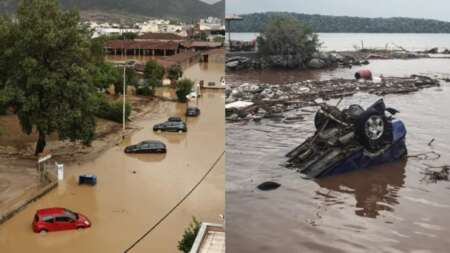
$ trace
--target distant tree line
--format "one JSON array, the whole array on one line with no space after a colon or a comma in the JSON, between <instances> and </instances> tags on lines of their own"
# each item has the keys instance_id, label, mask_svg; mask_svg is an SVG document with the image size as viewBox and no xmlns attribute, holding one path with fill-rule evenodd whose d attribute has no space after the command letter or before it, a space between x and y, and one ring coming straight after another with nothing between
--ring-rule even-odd
<instances>
[{"instance_id":1,"label":"distant tree line","mask_svg":"<svg viewBox=\"0 0 450 253\"><path fill-rule=\"evenodd\" d=\"M450 22L441 21L426 19L402 18L370 18L339 16L315 15L281 12L269 12L267 13L258 13L242 15L243 21L233 22L231 29L232 32L259 32L263 31L266 25L272 17L279 16L287 16L292 17L306 24L316 32L331 32L354 33L450 33Z\"/></svg>"}]
</instances>

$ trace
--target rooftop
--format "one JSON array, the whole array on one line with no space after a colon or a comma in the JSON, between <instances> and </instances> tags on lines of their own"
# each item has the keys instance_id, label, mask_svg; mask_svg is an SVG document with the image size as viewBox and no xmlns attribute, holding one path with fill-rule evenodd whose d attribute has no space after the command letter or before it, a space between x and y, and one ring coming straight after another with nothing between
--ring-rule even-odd
<instances>
[{"instance_id":1,"label":"rooftop","mask_svg":"<svg viewBox=\"0 0 450 253\"><path fill-rule=\"evenodd\" d=\"M225 233L224 229L222 225L206 223L203 223L198 233L195 241L190 253L225 253Z\"/></svg>"},{"instance_id":2,"label":"rooftop","mask_svg":"<svg viewBox=\"0 0 450 253\"><path fill-rule=\"evenodd\" d=\"M146 33L137 37L137 40L177 40L182 41L180 40L185 40L186 38L175 34L169 33Z\"/></svg>"},{"instance_id":3,"label":"rooftop","mask_svg":"<svg viewBox=\"0 0 450 253\"><path fill-rule=\"evenodd\" d=\"M174 50L178 48L179 44L176 42L170 41L166 42L152 41L146 41L124 40L111 40L106 43L105 47L108 48L115 48L122 49L120 48L131 49L159 49L163 50L165 49Z\"/></svg>"}]
</instances>

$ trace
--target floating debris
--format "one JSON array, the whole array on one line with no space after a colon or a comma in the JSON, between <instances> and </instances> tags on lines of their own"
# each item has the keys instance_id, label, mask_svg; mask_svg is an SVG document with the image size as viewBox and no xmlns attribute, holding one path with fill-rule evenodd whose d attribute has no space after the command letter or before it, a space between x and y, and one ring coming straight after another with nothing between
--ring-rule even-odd
<instances>
[{"instance_id":1,"label":"floating debris","mask_svg":"<svg viewBox=\"0 0 450 253\"><path fill-rule=\"evenodd\" d=\"M284 119L284 113L291 110L316 105L315 99L321 99L326 100L351 96L359 92L365 92L381 96L388 94L402 94L414 92L424 88L435 87L440 86L440 81L426 76L413 75L410 77L382 77L381 82L367 81L359 81L351 79L336 79L321 81L311 81L311 80L280 85L262 84L251 84L245 83L236 87L227 87L226 94L226 115L228 121L235 121L268 118Z\"/></svg>"},{"instance_id":2,"label":"floating debris","mask_svg":"<svg viewBox=\"0 0 450 253\"><path fill-rule=\"evenodd\" d=\"M428 182L436 183L438 181L449 181L450 166L446 165L438 167L433 167L429 166L429 168L427 168L423 174L425 174L424 180ZM436 170L436 169L440 169L441 170Z\"/></svg>"},{"instance_id":3,"label":"floating debris","mask_svg":"<svg viewBox=\"0 0 450 253\"><path fill-rule=\"evenodd\" d=\"M271 191L276 189L280 187L282 185L280 184L275 182L267 181L269 182L265 182L257 186L258 189L262 191Z\"/></svg>"}]
</instances>

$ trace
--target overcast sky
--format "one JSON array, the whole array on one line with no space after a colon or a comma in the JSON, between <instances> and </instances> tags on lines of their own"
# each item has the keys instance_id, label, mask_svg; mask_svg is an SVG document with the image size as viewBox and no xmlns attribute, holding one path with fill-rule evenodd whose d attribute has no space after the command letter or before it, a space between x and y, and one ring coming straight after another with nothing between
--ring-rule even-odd
<instances>
[{"instance_id":1,"label":"overcast sky","mask_svg":"<svg viewBox=\"0 0 450 253\"><path fill-rule=\"evenodd\" d=\"M403 17L426 18L450 21L450 0L377 0L373 1L367 0L226 0L226 10L227 14L241 14L258 12L277 11L285 11L310 14L339 15L369 17Z\"/></svg>"}]
</instances>

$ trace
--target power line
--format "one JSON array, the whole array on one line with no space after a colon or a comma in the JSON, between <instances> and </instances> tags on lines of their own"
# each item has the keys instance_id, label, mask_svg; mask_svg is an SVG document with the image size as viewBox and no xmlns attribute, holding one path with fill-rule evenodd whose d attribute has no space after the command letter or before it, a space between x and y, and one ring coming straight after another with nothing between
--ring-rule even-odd
<instances>
[{"instance_id":1,"label":"power line","mask_svg":"<svg viewBox=\"0 0 450 253\"><path fill-rule=\"evenodd\" d=\"M154 225L137 240L130 246L123 252L125 253L129 252L132 249L139 243L148 235L155 229L172 213L193 193L196 189L206 178L219 162L221 160L225 153L225 151L224 150L221 154L213 164L203 176L196 184L168 213L164 216Z\"/></svg>"}]
</instances>

